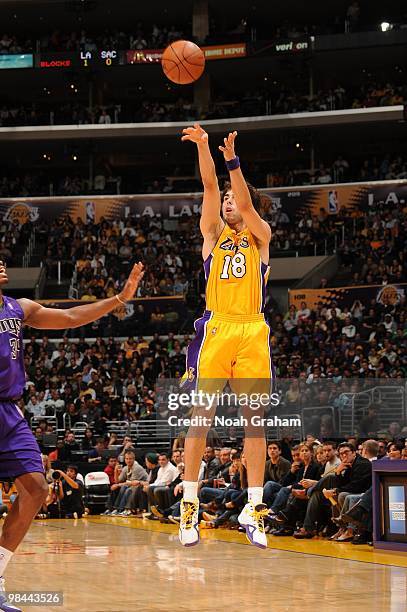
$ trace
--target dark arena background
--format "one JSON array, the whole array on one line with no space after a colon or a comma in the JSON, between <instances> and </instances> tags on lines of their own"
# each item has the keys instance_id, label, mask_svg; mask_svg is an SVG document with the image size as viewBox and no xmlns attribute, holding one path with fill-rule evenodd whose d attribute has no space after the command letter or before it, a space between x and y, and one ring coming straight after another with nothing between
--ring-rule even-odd
<instances>
[{"instance_id":1,"label":"dark arena background","mask_svg":"<svg viewBox=\"0 0 407 612\"><path fill-rule=\"evenodd\" d=\"M134 298L92 323L69 330L24 328L25 389L22 397L14 398L41 448L49 495L6 570L8 601L19 609L107 612L203 611L231 607L250 611L373 610L377 612L401 612L407 609L407 354L406 349L407 121L407 6L401 2L333 1L200 0L136 2L97 0L0 0L0 260L5 264L9 281L1 290L12 299L28 298L51 308L66 309L119 295L135 262L143 262L146 271ZM268 549L251 547L237 518L247 500L247 474L243 450L245 434L234 409L227 408L208 433L199 479L199 547L185 548L178 542L187 427L169 418L168 390L174 391L186 369L187 351L197 332L193 322L205 311L205 275L202 263L200 222L203 189L195 144L181 141L182 129L198 122L207 133L221 189L230 176L218 147L229 132L237 131L236 148L245 178L260 191L260 215L271 226L270 269L263 306L270 333L278 406L267 413L263 498ZM205 71L193 84L179 85L165 77L161 63L164 48L178 40L193 41L205 53ZM12 479L1 481L1 523L20 501ZM0 334L9 331L0 311Z\"/></svg>"}]
</instances>

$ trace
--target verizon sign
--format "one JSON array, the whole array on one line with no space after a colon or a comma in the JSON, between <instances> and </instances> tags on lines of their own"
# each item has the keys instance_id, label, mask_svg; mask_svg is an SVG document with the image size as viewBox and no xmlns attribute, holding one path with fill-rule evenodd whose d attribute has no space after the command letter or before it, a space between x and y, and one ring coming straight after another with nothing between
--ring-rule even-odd
<instances>
[{"instance_id":1,"label":"verizon sign","mask_svg":"<svg viewBox=\"0 0 407 612\"><path fill-rule=\"evenodd\" d=\"M309 49L309 44L308 40L298 40L292 41L281 42L274 45L275 51L278 53L294 53L301 52L305 51Z\"/></svg>"}]
</instances>

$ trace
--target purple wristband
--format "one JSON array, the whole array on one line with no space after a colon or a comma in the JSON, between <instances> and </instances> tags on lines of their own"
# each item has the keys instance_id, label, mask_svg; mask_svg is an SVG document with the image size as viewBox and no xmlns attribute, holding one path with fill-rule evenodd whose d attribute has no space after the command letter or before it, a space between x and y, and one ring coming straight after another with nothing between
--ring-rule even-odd
<instances>
[{"instance_id":1,"label":"purple wristband","mask_svg":"<svg viewBox=\"0 0 407 612\"><path fill-rule=\"evenodd\" d=\"M235 156L235 158L229 161L225 161L228 171L232 171L235 170L240 167L240 161L238 156Z\"/></svg>"}]
</instances>

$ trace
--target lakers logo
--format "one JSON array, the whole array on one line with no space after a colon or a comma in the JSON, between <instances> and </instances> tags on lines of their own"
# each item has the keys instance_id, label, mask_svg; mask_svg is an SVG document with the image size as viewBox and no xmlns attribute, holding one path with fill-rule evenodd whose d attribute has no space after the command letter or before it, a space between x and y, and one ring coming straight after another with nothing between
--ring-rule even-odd
<instances>
[{"instance_id":1,"label":"lakers logo","mask_svg":"<svg viewBox=\"0 0 407 612\"><path fill-rule=\"evenodd\" d=\"M376 299L378 303L385 305L395 305L399 303L401 298L404 294L404 290L399 288L394 285L385 285L379 292Z\"/></svg>"},{"instance_id":2,"label":"lakers logo","mask_svg":"<svg viewBox=\"0 0 407 612\"><path fill-rule=\"evenodd\" d=\"M195 368L193 367L188 367L187 377L189 381L193 381L195 378Z\"/></svg>"},{"instance_id":3,"label":"lakers logo","mask_svg":"<svg viewBox=\"0 0 407 612\"><path fill-rule=\"evenodd\" d=\"M114 310L112 314L119 320L121 321L130 318L134 313L135 307L134 309L134 305L131 301L125 304L127 305L120 305Z\"/></svg>"},{"instance_id":4,"label":"lakers logo","mask_svg":"<svg viewBox=\"0 0 407 612\"><path fill-rule=\"evenodd\" d=\"M24 202L19 202L10 207L5 215L4 219L19 223L21 226L29 221L34 222L39 219L39 211L38 207L34 207L29 205Z\"/></svg>"},{"instance_id":5,"label":"lakers logo","mask_svg":"<svg viewBox=\"0 0 407 612\"><path fill-rule=\"evenodd\" d=\"M231 238L227 238L220 244L219 248L223 250L230 251L236 250L238 248L248 248L249 246L248 238L244 235L241 239L236 242L232 239Z\"/></svg>"}]
</instances>

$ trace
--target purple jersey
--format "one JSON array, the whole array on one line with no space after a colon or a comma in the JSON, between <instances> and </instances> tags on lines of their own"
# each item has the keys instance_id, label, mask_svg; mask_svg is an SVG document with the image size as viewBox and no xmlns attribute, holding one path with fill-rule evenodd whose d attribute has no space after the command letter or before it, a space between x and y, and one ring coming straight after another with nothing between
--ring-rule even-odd
<instances>
[{"instance_id":1,"label":"purple jersey","mask_svg":"<svg viewBox=\"0 0 407 612\"><path fill-rule=\"evenodd\" d=\"M25 384L24 355L23 357L23 338L22 331L24 316L23 310L16 300L3 296L3 308L0 308L0 398L17 398L21 396L24 390Z\"/></svg>"}]
</instances>

